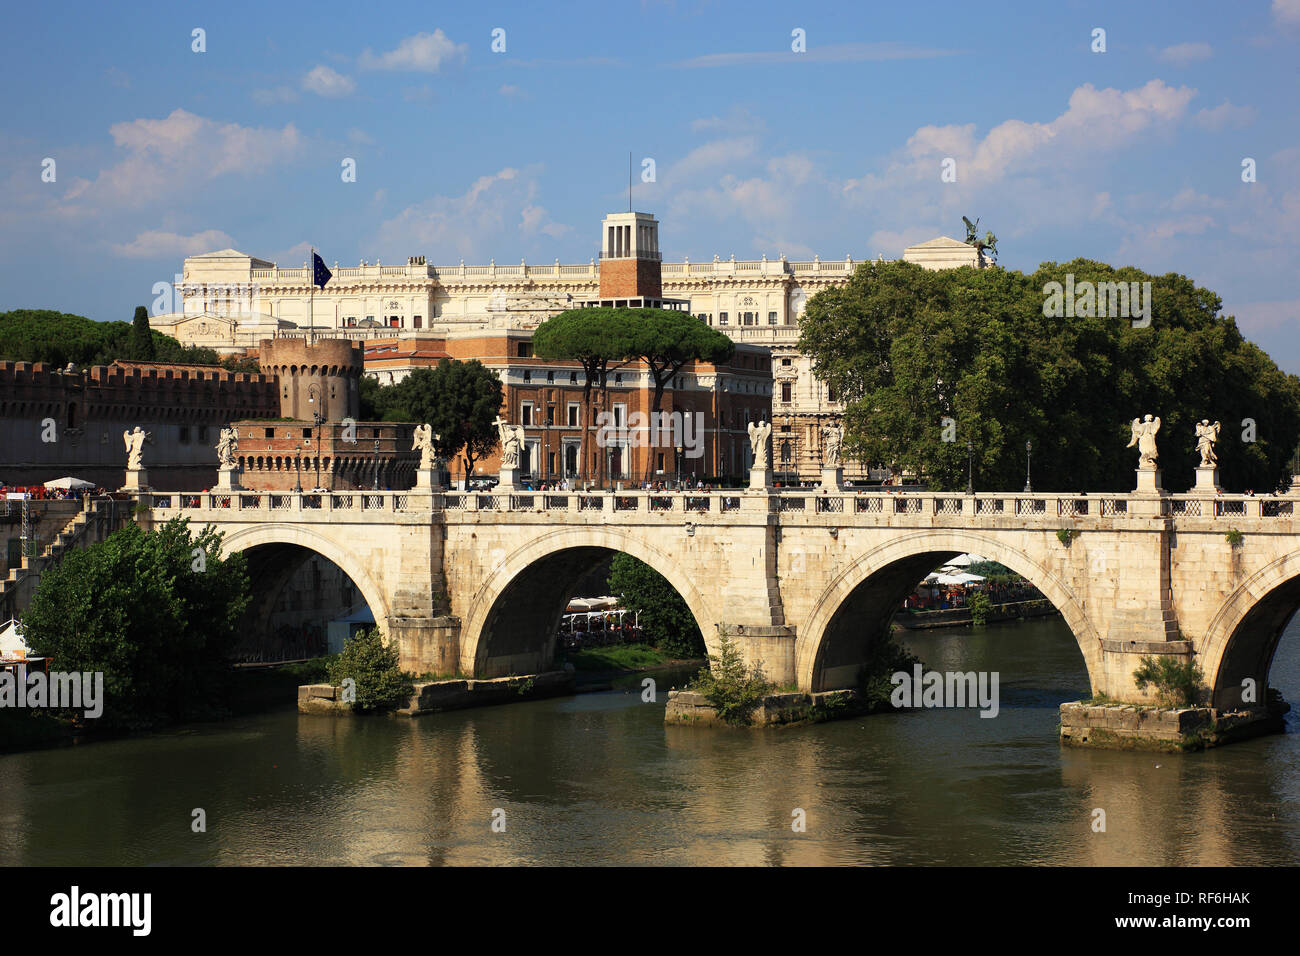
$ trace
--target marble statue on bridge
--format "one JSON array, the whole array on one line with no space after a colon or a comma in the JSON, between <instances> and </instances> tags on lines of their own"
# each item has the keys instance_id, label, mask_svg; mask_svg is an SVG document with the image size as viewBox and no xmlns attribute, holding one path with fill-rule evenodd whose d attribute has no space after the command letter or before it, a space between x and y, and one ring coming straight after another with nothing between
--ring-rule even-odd
<instances>
[{"instance_id":1,"label":"marble statue on bridge","mask_svg":"<svg viewBox=\"0 0 1300 956\"><path fill-rule=\"evenodd\" d=\"M434 443L440 440L440 435L434 434L430 425L427 423L416 426L414 430L412 450L417 450L421 451L420 469L431 469L436 467L437 457Z\"/></svg>"},{"instance_id":2,"label":"marble statue on bridge","mask_svg":"<svg viewBox=\"0 0 1300 956\"><path fill-rule=\"evenodd\" d=\"M1200 467L1205 468L1211 467L1218 463L1214 447L1217 441L1222 424L1217 420L1211 425L1208 419L1204 419L1194 427L1197 440L1197 450L1201 457Z\"/></svg>"},{"instance_id":3,"label":"marble statue on bridge","mask_svg":"<svg viewBox=\"0 0 1300 956\"><path fill-rule=\"evenodd\" d=\"M769 453L769 442L771 431L771 423L761 421L756 423L752 422L748 424L748 432L751 443L751 448L753 455L752 469L766 469L770 468Z\"/></svg>"},{"instance_id":4,"label":"marble statue on bridge","mask_svg":"<svg viewBox=\"0 0 1300 956\"><path fill-rule=\"evenodd\" d=\"M1161 425L1161 418L1147 414L1144 421L1135 417L1131 424L1131 439L1126 448L1138 447L1140 455L1138 469L1142 470L1153 471L1157 470L1158 453L1155 436Z\"/></svg>"},{"instance_id":5,"label":"marble statue on bridge","mask_svg":"<svg viewBox=\"0 0 1300 956\"><path fill-rule=\"evenodd\" d=\"M843 429L841 425L834 422L823 427L822 432L824 443L824 468L836 468L841 466L841 450L843 434Z\"/></svg>"},{"instance_id":6,"label":"marble statue on bridge","mask_svg":"<svg viewBox=\"0 0 1300 956\"><path fill-rule=\"evenodd\" d=\"M498 415L493 424L497 425L502 450L501 465L502 469L516 469L519 465L519 461L525 435L525 431L522 426L512 425L505 421Z\"/></svg>"},{"instance_id":7,"label":"marble statue on bridge","mask_svg":"<svg viewBox=\"0 0 1300 956\"><path fill-rule=\"evenodd\" d=\"M224 469L231 469L235 467L238 447L237 433L235 429L227 426L220 430L218 442L216 448L220 467Z\"/></svg>"},{"instance_id":8,"label":"marble statue on bridge","mask_svg":"<svg viewBox=\"0 0 1300 956\"><path fill-rule=\"evenodd\" d=\"M128 458L127 471L140 471L143 467L142 461L144 444L152 439L152 434L145 431L138 425L131 431L124 431L123 436Z\"/></svg>"}]
</instances>

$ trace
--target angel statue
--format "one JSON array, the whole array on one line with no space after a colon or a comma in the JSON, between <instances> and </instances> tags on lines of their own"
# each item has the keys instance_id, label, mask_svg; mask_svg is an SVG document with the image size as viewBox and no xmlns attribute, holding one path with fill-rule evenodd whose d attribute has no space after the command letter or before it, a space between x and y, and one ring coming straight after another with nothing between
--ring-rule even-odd
<instances>
[{"instance_id":1,"label":"angel statue","mask_svg":"<svg viewBox=\"0 0 1300 956\"><path fill-rule=\"evenodd\" d=\"M830 423L822 429L824 442L824 462L827 467L837 468L841 466L841 449L843 433L843 427L837 423Z\"/></svg>"},{"instance_id":2,"label":"angel statue","mask_svg":"<svg viewBox=\"0 0 1300 956\"><path fill-rule=\"evenodd\" d=\"M218 442L216 446L220 468L233 468L236 464L236 457L238 450L237 432L233 427L224 427L220 430Z\"/></svg>"},{"instance_id":3,"label":"angel statue","mask_svg":"<svg viewBox=\"0 0 1300 956\"><path fill-rule=\"evenodd\" d=\"M525 434L524 427L508 424L498 415L493 424L497 426L502 450L501 467L511 469L518 467L521 449Z\"/></svg>"},{"instance_id":4,"label":"angel statue","mask_svg":"<svg viewBox=\"0 0 1300 956\"><path fill-rule=\"evenodd\" d=\"M761 422L748 424L748 430L753 456L753 469L765 469L769 468L768 443L771 432L771 423Z\"/></svg>"},{"instance_id":5,"label":"angel statue","mask_svg":"<svg viewBox=\"0 0 1300 956\"><path fill-rule=\"evenodd\" d=\"M420 449L421 453L420 469L430 469L435 467L436 457L436 451L434 443L440 440L440 435L434 434L430 424L417 425L414 430L412 450Z\"/></svg>"},{"instance_id":6,"label":"angel statue","mask_svg":"<svg viewBox=\"0 0 1300 956\"><path fill-rule=\"evenodd\" d=\"M968 244L975 244L977 241L977 229L979 221L978 217L973 223L969 218L962 216L963 221L966 227L966 237L964 241Z\"/></svg>"},{"instance_id":7,"label":"angel statue","mask_svg":"<svg viewBox=\"0 0 1300 956\"><path fill-rule=\"evenodd\" d=\"M133 431L124 431L123 436L128 458L127 470L136 471L143 469L142 459L144 443L152 440L152 434L144 431L138 424Z\"/></svg>"},{"instance_id":8,"label":"angel statue","mask_svg":"<svg viewBox=\"0 0 1300 956\"><path fill-rule=\"evenodd\" d=\"M1197 449L1201 457L1200 467L1210 467L1217 463L1217 456L1214 449L1222 424L1217 420L1211 425L1207 419L1202 421L1195 426L1195 432L1197 439Z\"/></svg>"},{"instance_id":9,"label":"angel statue","mask_svg":"<svg viewBox=\"0 0 1300 956\"><path fill-rule=\"evenodd\" d=\"M1144 421L1136 418L1131 422L1131 439L1126 448L1137 446L1140 453L1138 470L1156 470L1158 455L1155 436L1161 425L1160 418L1147 414Z\"/></svg>"}]
</instances>

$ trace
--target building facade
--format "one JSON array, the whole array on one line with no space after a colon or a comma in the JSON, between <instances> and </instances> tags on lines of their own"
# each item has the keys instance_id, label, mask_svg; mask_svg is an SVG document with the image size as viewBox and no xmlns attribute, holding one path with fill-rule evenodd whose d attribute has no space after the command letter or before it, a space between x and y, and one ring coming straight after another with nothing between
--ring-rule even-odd
<instances>
[{"instance_id":1,"label":"building facade","mask_svg":"<svg viewBox=\"0 0 1300 956\"><path fill-rule=\"evenodd\" d=\"M354 267L333 266L333 278L324 290L313 290L308 264L287 268L230 249L185 259L177 291L181 308L151 318L152 327L185 343L233 354L256 347L262 338L291 336L367 340L383 338L450 341L460 334L526 332L557 312L595 302L683 307L742 344L767 350L772 358L775 383L771 406L774 468L783 479L816 480L820 475L823 427L844 411L798 349L799 319L808 300L822 290L845 285L862 260L792 260L788 258L662 262L656 219L644 213L614 213L602 220L600 256L584 264L505 264L432 266L421 256L410 256L405 264L361 263ZM985 265L973 246L942 236L905 250L904 259L931 268ZM866 469L846 462L846 477L867 478Z\"/></svg>"}]
</instances>

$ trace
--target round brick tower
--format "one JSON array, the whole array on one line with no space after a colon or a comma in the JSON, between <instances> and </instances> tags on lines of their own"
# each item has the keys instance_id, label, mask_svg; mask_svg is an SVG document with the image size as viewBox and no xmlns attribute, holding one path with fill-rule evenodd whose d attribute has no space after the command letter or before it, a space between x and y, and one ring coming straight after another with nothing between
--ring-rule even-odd
<instances>
[{"instance_id":1,"label":"round brick tower","mask_svg":"<svg viewBox=\"0 0 1300 956\"><path fill-rule=\"evenodd\" d=\"M360 344L340 339L323 339L309 345L304 339L279 338L260 341L259 362L262 373L278 377L281 416L310 422L318 410L325 421L339 421L346 417L359 418L359 383L363 368L363 350Z\"/></svg>"}]
</instances>

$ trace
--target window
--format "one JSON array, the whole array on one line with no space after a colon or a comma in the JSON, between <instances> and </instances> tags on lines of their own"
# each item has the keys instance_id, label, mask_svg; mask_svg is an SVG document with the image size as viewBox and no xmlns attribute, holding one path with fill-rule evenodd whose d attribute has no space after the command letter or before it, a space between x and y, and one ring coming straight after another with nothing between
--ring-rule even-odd
<instances>
[{"instance_id":1,"label":"window","mask_svg":"<svg viewBox=\"0 0 1300 956\"><path fill-rule=\"evenodd\" d=\"M550 450L547 457L547 475L555 475L556 457L556 453Z\"/></svg>"},{"instance_id":2,"label":"window","mask_svg":"<svg viewBox=\"0 0 1300 956\"><path fill-rule=\"evenodd\" d=\"M620 386L623 382L623 377L622 373L615 373L615 384Z\"/></svg>"},{"instance_id":3,"label":"window","mask_svg":"<svg viewBox=\"0 0 1300 956\"><path fill-rule=\"evenodd\" d=\"M373 315L367 315L365 320L368 325L374 325L375 320Z\"/></svg>"},{"instance_id":4,"label":"window","mask_svg":"<svg viewBox=\"0 0 1300 956\"><path fill-rule=\"evenodd\" d=\"M579 403L569 403L567 406L567 421L568 427L579 427Z\"/></svg>"},{"instance_id":5,"label":"window","mask_svg":"<svg viewBox=\"0 0 1300 956\"><path fill-rule=\"evenodd\" d=\"M413 315L413 328L418 329L422 328L422 316L418 315Z\"/></svg>"},{"instance_id":6,"label":"window","mask_svg":"<svg viewBox=\"0 0 1300 956\"><path fill-rule=\"evenodd\" d=\"M828 386L827 391L828 401L833 402L836 400L835 397L834 389Z\"/></svg>"},{"instance_id":7,"label":"window","mask_svg":"<svg viewBox=\"0 0 1300 956\"><path fill-rule=\"evenodd\" d=\"M400 328L400 316L389 316L389 326L393 328Z\"/></svg>"},{"instance_id":8,"label":"window","mask_svg":"<svg viewBox=\"0 0 1300 956\"><path fill-rule=\"evenodd\" d=\"M189 426L179 426L178 440L181 442L189 442L190 438Z\"/></svg>"},{"instance_id":9,"label":"window","mask_svg":"<svg viewBox=\"0 0 1300 956\"><path fill-rule=\"evenodd\" d=\"M554 371L548 371L546 380L548 385L554 383Z\"/></svg>"},{"instance_id":10,"label":"window","mask_svg":"<svg viewBox=\"0 0 1300 956\"><path fill-rule=\"evenodd\" d=\"M781 461L788 464L791 460L791 445L789 441L783 441L781 444L781 449L780 453Z\"/></svg>"},{"instance_id":11,"label":"window","mask_svg":"<svg viewBox=\"0 0 1300 956\"><path fill-rule=\"evenodd\" d=\"M531 370L523 370L523 383L527 384L531 383Z\"/></svg>"},{"instance_id":12,"label":"window","mask_svg":"<svg viewBox=\"0 0 1300 956\"><path fill-rule=\"evenodd\" d=\"M578 376L576 372L572 372L570 375L570 384L574 385L578 384Z\"/></svg>"},{"instance_id":13,"label":"window","mask_svg":"<svg viewBox=\"0 0 1300 956\"><path fill-rule=\"evenodd\" d=\"M265 428L264 431L264 438L268 439L272 439L274 436L274 430L271 428Z\"/></svg>"},{"instance_id":14,"label":"window","mask_svg":"<svg viewBox=\"0 0 1300 956\"><path fill-rule=\"evenodd\" d=\"M517 357L533 357L532 343L528 342L524 342L522 341L517 343Z\"/></svg>"},{"instance_id":15,"label":"window","mask_svg":"<svg viewBox=\"0 0 1300 956\"><path fill-rule=\"evenodd\" d=\"M547 406L546 415L546 424L552 427L555 423L555 406L551 404Z\"/></svg>"},{"instance_id":16,"label":"window","mask_svg":"<svg viewBox=\"0 0 1300 956\"><path fill-rule=\"evenodd\" d=\"M310 439L312 436L312 428L302 428L302 438L306 439Z\"/></svg>"},{"instance_id":17,"label":"window","mask_svg":"<svg viewBox=\"0 0 1300 956\"><path fill-rule=\"evenodd\" d=\"M521 405L521 411L520 424L523 426L533 426L533 402L523 402Z\"/></svg>"},{"instance_id":18,"label":"window","mask_svg":"<svg viewBox=\"0 0 1300 956\"><path fill-rule=\"evenodd\" d=\"M776 325L778 322L778 313L775 311L768 311L768 321L769 325Z\"/></svg>"},{"instance_id":19,"label":"window","mask_svg":"<svg viewBox=\"0 0 1300 956\"><path fill-rule=\"evenodd\" d=\"M356 327L357 320L355 316L351 316L346 318L346 327Z\"/></svg>"},{"instance_id":20,"label":"window","mask_svg":"<svg viewBox=\"0 0 1300 956\"><path fill-rule=\"evenodd\" d=\"M614 417L613 422L614 426L619 429L623 428L626 418L626 405L621 403L617 403L613 405L613 413Z\"/></svg>"},{"instance_id":21,"label":"window","mask_svg":"<svg viewBox=\"0 0 1300 956\"><path fill-rule=\"evenodd\" d=\"M792 401L792 385L789 383L783 383L781 386L781 402L788 403Z\"/></svg>"},{"instance_id":22,"label":"window","mask_svg":"<svg viewBox=\"0 0 1300 956\"><path fill-rule=\"evenodd\" d=\"M719 320L718 324L723 326L728 325L728 312L718 312Z\"/></svg>"},{"instance_id":23,"label":"window","mask_svg":"<svg viewBox=\"0 0 1300 956\"><path fill-rule=\"evenodd\" d=\"M207 426L199 426L197 432L197 440L201 443L207 443L209 434Z\"/></svg>"},{"instance_id":24,"label":"window","mask_svg":"<svg viewBox=\"0 0 1300 956\"><path fill-rule=\"evenodd\" d=\"M792 360L789 358L784 358L780 361L783 367L790 367L792 364Z\"/></svg>"}]
</instances>

